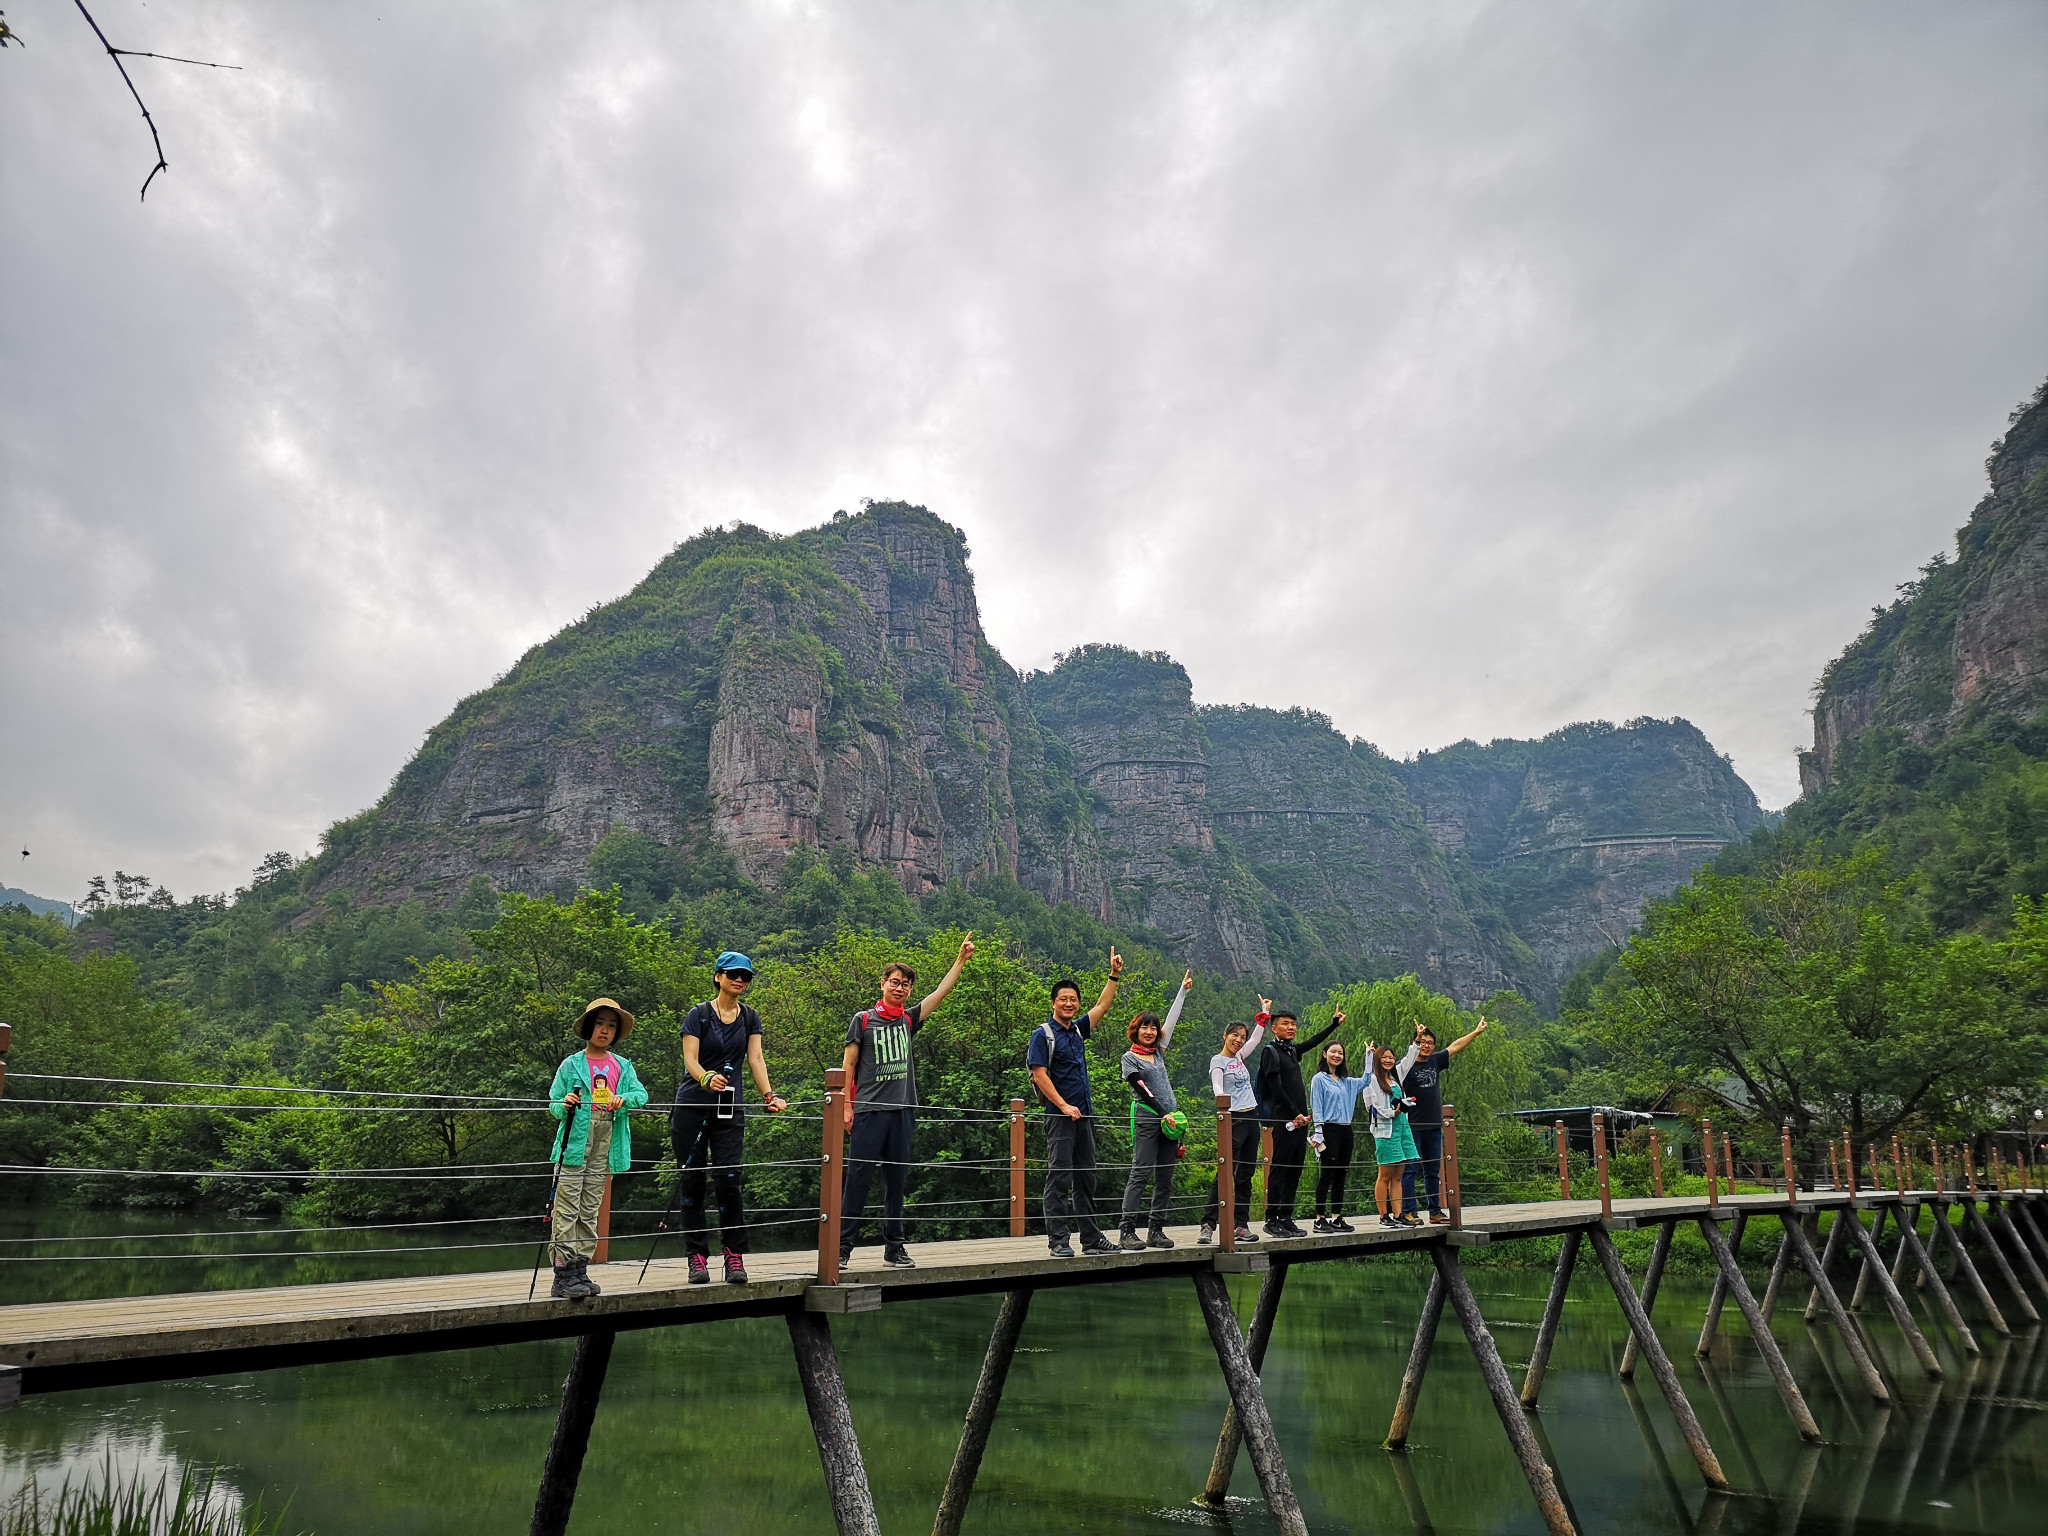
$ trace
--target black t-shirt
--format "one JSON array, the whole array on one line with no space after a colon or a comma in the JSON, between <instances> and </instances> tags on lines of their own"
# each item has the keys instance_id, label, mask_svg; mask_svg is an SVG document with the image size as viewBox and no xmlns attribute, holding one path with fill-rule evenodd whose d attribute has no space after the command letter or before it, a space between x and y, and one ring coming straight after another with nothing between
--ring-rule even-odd
<instances>
[{"instance_id":1,"label":"black t-shirt","mask_svg":"<svg viewBox=\"0 0 2048 1536\"><path fill-rule=\"evenodd\" d=\"M912 1040L921 1024L920 1004L907 1006L901 1019L889 1020L870 1008L852 1017L845 1042L860 1048L856 1063L854 1107L856 1113L909 1108L917 1105Z\"/></svg>"},{"instance_id":2,"label":"black t-shirt","mask_svg":"<svg viewBox=\"0 0 2048 1536\"><path fill-rule=\"evenodd\" d=\"M742 1096L749 1037L763 1035L762 1023L756 1011L742 1001L736 1022L729 1024L719 1017L712 1002L705 1002L693 1007L682 1022L681 1035L699 1037L699 1065L706 1073L721 1072L728 1078L728 1092L737 1098ZM714 1105L722 1098L685 1073L675 1098L678 1104Z\"/></svg>"},{"instance_id":3,"label":"black t-shirt","mask_svg":"<svg viewBox=\"0 0 2048 1536\"><path fill-rule=\"evenodd\" d=\"M1439 1129L1443 1122L1443 1104L1441 1080L1455 1061L1444 1048L1440 1047L1425 1059L1418 1059L1404 1080L1405 1092L1416 1100L1415 1107L1408 1112L1411 1128Z\"/></svg>"}]
</instances>

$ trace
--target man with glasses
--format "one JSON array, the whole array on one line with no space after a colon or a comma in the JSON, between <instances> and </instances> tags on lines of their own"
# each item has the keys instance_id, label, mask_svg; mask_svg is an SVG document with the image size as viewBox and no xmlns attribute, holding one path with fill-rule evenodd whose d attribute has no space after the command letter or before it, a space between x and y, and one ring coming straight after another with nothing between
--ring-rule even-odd
<instances>
[{"instance_id":1,"label":"man with glasses","mask_svg":"<svg viewBox=\"0 0 2048 1536\"><path fill-rule=\"evenodd\" d=\"M719 1209L725 1281L746 1284L744 1258L748 1245L742 1173L745 1117L739 1066L743 1059L770 1113L783 1112L787 1103L769 1086L759 1014L741 1000L753 981L753 967L747 956L728 950L716 959L716 996L692 1008L681 1025L684 1069L670 1123L681 1189L681 1213L691 1284L708 1284L707 1166Z\"/></svg>"},{"instance_id":2,"label":"man with glasses","mask_svg":"<svg viewBox=\"0 0 2048 1536\"><path fill-rule=\"evenodd\" d=\"M849 1086L845 1123L850 1132L842 1204L841 1266L845 1267L857 1243L869 1188L878 1167L884 1182L883 1262L898 1269L916 1267L907 1249L903 1212L913 1139L917 1098L912 1045L916 1034L952 991L975 947L970 933L961 943L957 959L934 990L918 1004L908 1005L917 972L907 962L897 961L884 968L878 1003L852 1017L842 1057Z\"/></svg>"}]
</instances>

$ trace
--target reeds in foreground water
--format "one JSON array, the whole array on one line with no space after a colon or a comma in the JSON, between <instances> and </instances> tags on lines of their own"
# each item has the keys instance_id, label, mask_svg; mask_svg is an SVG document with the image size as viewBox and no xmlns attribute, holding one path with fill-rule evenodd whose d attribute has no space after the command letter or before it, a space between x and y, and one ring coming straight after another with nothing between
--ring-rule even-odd
<instances>
[{"instance_id":1,"label":"reeds in foreground water","mask_svg":"<svg viewBox=\"0 0 2048 1536\"><path fill-rule=\"evenodd\" d=\"M266 1520L259 1500L246 1508L218 1485L218 1469L185 1468L175 1480L167 1473L155 1481L118 1482L111 1460L100 1475L76 1486L67 1480L54 1494L48 1494L33 1480L0 1510L0 1536L284 1536L283 1513Z\"/></svg>"}]
</instances>

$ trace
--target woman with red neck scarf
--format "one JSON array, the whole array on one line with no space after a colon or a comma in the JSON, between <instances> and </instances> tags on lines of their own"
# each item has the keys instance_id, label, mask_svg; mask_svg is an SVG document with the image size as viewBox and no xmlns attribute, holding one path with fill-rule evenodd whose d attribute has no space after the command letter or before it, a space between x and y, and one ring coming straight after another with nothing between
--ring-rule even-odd
<instances>
[{"instance_id":1,"label":"woman with red neck scarf","mask_svg":"<svg viewBox=\"0 0 2048 1536\"><path fill-rule=\"evenodd\" d=\"M884 970L879 1003L853 1017L848 1031L843 1061L849 1087L846 1115L851 1134L842 1197L840 1260L843 1269L857 1244L868 1191L878 1165L884 1180L884 1263L901 1268L915 1267L907 1250L903 1213L917 1102L912 1051L912 1038L953 989L975 948L970 934L962 941L958 957L934 991L916 1006L906 1006L917 975L910 965L897 961Z\"/></svg>"}]
</instances>

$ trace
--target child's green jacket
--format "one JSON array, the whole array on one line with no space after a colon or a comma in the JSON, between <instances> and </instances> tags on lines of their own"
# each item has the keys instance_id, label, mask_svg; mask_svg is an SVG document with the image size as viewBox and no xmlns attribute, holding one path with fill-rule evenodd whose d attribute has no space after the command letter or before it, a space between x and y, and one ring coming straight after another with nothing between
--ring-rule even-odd
<instances>
[{"instance_id":1,"label":"child's green jacket","mask_svg":"<svg viewBox=\"0 0 2048 1536\"><path fill-rule=\"evenodd\" d=\"M564 1120L566 1095L580 1088L583 1097L571 1123L557 1132L551 1156L567 1168L581 1168L588 1141L592 1084L585 1053L580 1049L564 1059L557 1071L550 1092L550 1113L556 1120ZM620 1082L617 1094L620 1111L614 1114L608 1161L610 1173L626 1172L631 1166L629 1116L622 1111L645 1107L649 1096L629 1059L612 1052L620 1067ZM562 1143L565 1131L568 1139L566 1149Z\"/></svg>"}]
</instances>

